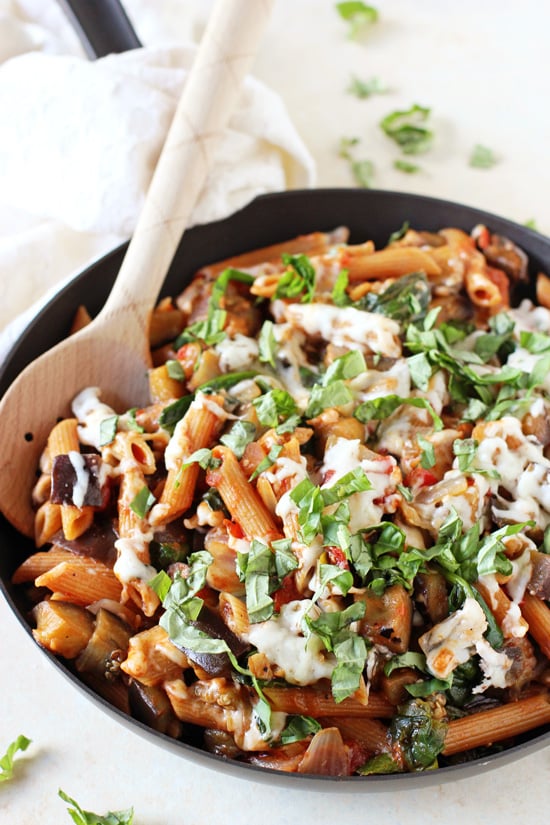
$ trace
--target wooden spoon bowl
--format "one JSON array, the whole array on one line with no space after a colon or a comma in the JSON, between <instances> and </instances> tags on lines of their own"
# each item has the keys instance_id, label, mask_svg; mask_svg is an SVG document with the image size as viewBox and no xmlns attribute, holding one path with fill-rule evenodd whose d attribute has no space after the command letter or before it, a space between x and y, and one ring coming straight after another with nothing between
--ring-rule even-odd
<instances>
[{"instance_id":1,"label":"wooden spoon bowl","mask_svg":"<svg viewBox=\"0 0 550 825\"><path fill-rule=\"evenodd\" d=\"M251 64L274 0L218 0L210 19L197 56L178 105L137 225L114 287L104 308L93 323L32 362L11 385L0 403L0 453L4 457L0 479L0 508L8 520L21 532L32 536L34 518L31 502L31 492L36 476L38 458L53 424L68 412L71 399L86 386L104 387L104 400L123 408L145 403L149 360L147 328L150 314L181 237L205 180L222 131L237 102L243 77Z\"/></svg>"}]
</instances>

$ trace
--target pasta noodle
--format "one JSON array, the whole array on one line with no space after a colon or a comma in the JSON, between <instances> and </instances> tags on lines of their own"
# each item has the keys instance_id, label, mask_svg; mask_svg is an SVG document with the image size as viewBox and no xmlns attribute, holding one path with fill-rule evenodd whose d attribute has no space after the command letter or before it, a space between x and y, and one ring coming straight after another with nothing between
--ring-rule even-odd
<instances>
[{"instance_id":1,"label":"pasta noodle","mask_svg":"<svg viewBox=\"0 0 550 825\"><path fill-rule=\"evenodd\" d=\"M537 276L538 306L527 298L515 307L515 287L523 273L496 268L499 245L506 246L508 262L525 258L511 243L479 225L469 233L457 228L403 230L381 249L370 239L350 245L346 228L306 235L203 267L178 297L162 299L152 317L153 368L149 371L150 406L118 412L101 403L99 389L87 388L73 402L74 417L58 422L48 437L33 494L36 551L18 567L12 583L28 591L37 642L73 664L84 681L118 707L177 739L203 728L202 748L267 769L348 775L425 770L482 755L544 729L549 724L550 610L550 401L550 304L547 275Z\"/></svg>"}]
</instances>

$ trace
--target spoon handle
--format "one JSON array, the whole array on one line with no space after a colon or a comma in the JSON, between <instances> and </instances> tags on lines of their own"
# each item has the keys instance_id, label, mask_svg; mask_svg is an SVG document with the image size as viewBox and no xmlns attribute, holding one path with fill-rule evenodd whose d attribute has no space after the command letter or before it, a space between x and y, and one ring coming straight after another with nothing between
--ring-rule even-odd
<instances>
[{"instance_id":1,"label":"spoon handle","mask_svg":"<svg viewBox=\"0 0 550 825\"><path fill-rule=\"evenodd\" d=\"M178 105L133 235L112 291L101 313L102 317L116 314L119 307L130 305L136 320L145 328L165 277L211 166L221 133L236 105L240 94L242 81L254 58L274 0L217 0Z\"/></svg>"}]
</instances>

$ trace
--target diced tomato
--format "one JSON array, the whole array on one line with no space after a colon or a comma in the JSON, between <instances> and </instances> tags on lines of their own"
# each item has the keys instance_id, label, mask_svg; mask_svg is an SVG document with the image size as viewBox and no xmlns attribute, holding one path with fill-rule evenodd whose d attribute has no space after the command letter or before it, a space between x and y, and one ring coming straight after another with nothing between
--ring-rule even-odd
<instances>
[{"instance_id":1,"label":"diced tomato","mask_svg":"<svg viewBox=\"0 0 550 825\"><path fill-rule=\"evenodd\" d=\"M239 524L228 519L224 519L223 524L227 531L232 537L237 539L241 539L245 538L245 534L240 525Z\"/></svg>"},{"instance_id":2,"label":"diced tomato","mask_svg":"<svg viewBox=\"0 0 550 825\"><path fill-rule=\"evenodd\" d=\"M291 573L282 579L280 586L272 595L275 612L280 612L281 606L290 602L300 599L301 595L296 586L294 574Z\"/></svg>"},{"instance_id":3,"label":"diced tomato","mask_svg":"<svg viewBox=\"0 0 550 825\"><path fill-rule=\"evenodd\" d=\"M418 488L432 485L438 482L439 480L432 472L419 466L417 466L409 473L404 480L405 486Z\"/></svg>"},{"instance_id":4,"label":"diced tomato","mask_svg":"<svg viewBox=\"0 0 550 825\"><path fill-rule=\"evenodd\" d=\"M340 547L334 546L330 546L326 548L327 555L331 564L335 565L345 570L349 570L349 562L346 556L344 551Z\"/></svg>"}]
</instances>

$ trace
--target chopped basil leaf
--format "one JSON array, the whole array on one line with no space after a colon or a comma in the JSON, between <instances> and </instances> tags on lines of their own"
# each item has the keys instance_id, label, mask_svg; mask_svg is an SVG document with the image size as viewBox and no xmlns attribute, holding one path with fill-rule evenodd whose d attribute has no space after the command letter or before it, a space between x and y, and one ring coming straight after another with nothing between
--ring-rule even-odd
<instances>
[{"instance_id":1,"label":"chopped basil leaf","mask_svg":"<svg viewBox=\"0 0 550 825\"><path fill-rule=\"evenodd\" d=\"M297 408L296 403L290 394L284 390L275 387L252 402L256 410L260 423L265 426L270 427L278 427L280 418L286 418L297 413Z\"/></svg>"},{"instance_id":2,"label":"chopped basil leaf","mask_svg":"<svg viewBox=\"0 0 550 825\"><path fill-rule=\"evenodd\" d=\"M254 283L255 277L249 273L233 268L226 268L219 275L213 285L209 303L215 308L219 308L221 299L224 296L230 281L235 281L250 285Z\"/></svg>"},{"instance_id":3,"label":"chopped basil leaf","mask_svg":"<svg viewBox=\"0 0 550 825\"><path fill-rule=\"evenodd\" d=\"M469 160L470 167L487 169L493 167L497 162L494 152L489 148L480 144L476 144L471 153Z\"/></svg>"},{"instance_id":4,"label":"chopped basil leaf","mask_svg":"<svg viewBox=\"0 0 550 825\"><path fill-rule=\"evenodd\" d=\"M475 440L471 438L466 439L456 439L453 443L453 452L458 460L458 469L463 473L467 473L472 470L472 464L476 454L479 443Z\"/></svg>"},{"instance_id":5,"label":"chopped basil leaf","mask_svg":"<svg viewBox=\"0 0 550 825\"><path fill-rule=\"evenodd\" d=\"M327 650L334 653L337 663L331 677L331 683L332 695L336 702L340 702L354 693L359 687L361 675L365 666L367 655L367 645L365 639L347 628L350 624L363 618L365 611L365 604L361 602L355 602L343 610L329 613L322 613L316 620L306 615L305 621L310 631L320 637Z\"/></svg>"},{"instance_id":6,"label":"chopped basil leaf","mask_svg":"<svg viewBox=\"0 0 550 825\"><path fill-rule=\"evenodd\" d=\"M403 770L400 764L388 753L381 753L372 757L363 765L357 771L359 775L364 776L399 773Z\"/></svg>"},{"instance_id":7,"label":"chopped basil leaf","mask_svg":"<svg viewBox=\"0 0 550 825\"><path fill-rule=\"evenodd\" d=\"M328 488L321 489L321 495L325 506L339 502L357 492L367 491L372 489L372 485L361 466L356 468L342 476L335 484Z\"/></svg>"},{"instance_id":8,"label":"chopped basil leaf","mask_svg":"<svg viewBox=\"0 0 550 825\"><path fill-rule=\"evenodd\" d=\"M433 141L434 133L423 125L429 117L431 109L414 103L408 110L398 110L389 114L381 121L380 125L385 134L396 142L405 154L418 154L426 152L430 147Z\"/></svg>"},{"instance_id":9,"label":"chopped basil leaf","mask_svg":"<svg viewBox=\"0 0 550 825\"><path fill-rule=\"evenodd\" d=\"M298 520L301 536L305 544L310 544L320 530L321 522L321 516L324 505L320 488L312 483L309 478L305 478L294 487L290 493L290 497L296 505L298 509Z\"/></svg>"},{"instance_id":10,"label":"chopped basil leaf","mask_svg":"<svg viewBox=\"0 0 550 825\"><path fill-rule=\"evenodd\" d=\"M76 825L132 825L134 817L134 812L133 808L113 812L109 812L105 815L101 816L89 811L84 811L75 800L70 797L60 788L57 793L61 799L73 807L66 809Z\"/></svg>"},{"instance_id":11,"label":"chopped basil leaf","mask_svg":"<svg viewBox=\"0 0 550 825\"><path fill-rule=\"evenodd\" d=\"M308 303L312 301L315 289L315 270L309 258L303 254L297 254L293 255L284 253L281 257L283 262L287 267L280 277L275 291L274 298L300 298L301 303Z\"/></svg>"},{"instance_id":12,"label":"chopped basil leaf","mask_svg":"<svg viewBox=\"0 0 550 825\"><path fill-rule=\"evenodd\" d=\"M187 457L185 461L182 465L182 469L189 466L194 463L197 463L204 470L220 466L220 460L212 457L212 449L204 448L200 448Z\"/></svg>"},{"instance_id":13,"label":"chopped basil leaf","mask_svg":"<svg viewBox=\"0 0 550 825\"><path fill-rule=\"evenodd\" d=\"M398 747L405 763L406 768L411 771L427 769L435 765L437 757L444 747L447 723L434 714L436 705L421 699L412 699L398 708L399 713L393 717L389 730L389 734L394 747Z\"/></svg>"},{"instance_id":14,"label":"chopped basil leaf","mask_svg":"<svg viewBox=\"0 0 550 825\"><path fill-rule=\"evenodd\" d=\"M269 546L257 540L253 540L247 553L237 553L239 578L245 583L247 612L251 623L263 622L270 618L273 613L273 601L270 595L271 589L271 579L274 563L273 554Z\"/></svg>"},{"instance_id":15,"label":"chopped basil leaf","mask_svg":"<svg viewBox=\"0 0 550 825\"><path fill-rule=\"evenodd\" d=\"M117 415L113 415L104 419L100 422L99 435L99 446L101 447L112 443L116 435L119 416Z\"/></svg>"},{"instance_id":16,"label":"chopped basil leaf","mask_svg":"<svg viewBox=\"0 0 550 825\"><path fill-rule=\"evenodd\" d=\"M331 297L334 304L339 307L343 307L347 306L352 302L347 292L347 289L349 281L349 274L347 269L342 269L339 273L337 277L333 288Z\"/></svg>"},{"instance_id":17,"label":"chopped basil leaf","mask_svg":"<svg viewBox=\"0 0 550 825\"><path fill-rule=\"evenodd\" d=\"M338 153L340 157L349 160L353 160L352 155L350 150L356 146L360 143L360 139L356 137L340 137L339 151Z\"/></svg>"},{"instance_id":18,"label":"chopped basil leaf","mask_svg":"<svg viewBox=\"0 0 550 825\"><path fill-rule=\"evenodd\" d=\"M401 227L390 234L387 243L388 246L403 238L406 234L410 228L410 221L404 221Z\"/></svg>"},{"instance_id":19,"label":"chopped basil leaf","mask_svg":"<svg viewBox=\"0 0 550 825\"><path fill-rule=\"evenodd\" d=\"M129 505L132 510L138 517L143 519L156 501L155 497L146 485L141 488L141 489L135 496Z\"/></svg>"},{"instance_id":20,"label":"chopped basil leaf","mask_svg":"<svg viewBox=\"0 0 550 825\"><path fill-rule=\"evenodd\" d=\"M427 399L420 397L416 397L405 398L395 395L388 395L379 397L363 403L358 406L354 412L354 415L360 422L365 423L372 420L384 420L402 405L406 405L424 409L432 416L434 430L438 431L443 428L443 424L442 420L436 413L431 404Z\"/></svg>"},{"instance_id":21,"label":"chopped basil leaf","mask_svg":"<svg viewBox=\"0 0 550 825\"><path fill-rule=\"evenodd\" d=\"M209 309L208 317L204 320L195 322L185 329L176 340L174 345L175 349L179 349L184 343L200 340L207 346L213 346L223 340L227 336L223 330L225 325L227 314L225 310L219 309Z\"/></svg>"},{"instance_id":22,"label":"chopped basil leaf","mask_svg":"<svg viewBox=\"0 0 550 825\"><path fill-rule=\"evenodd\" d=\"M382 314L402 324L406 324L419 321L426 316L431 296L431 290L424 272L414 272L401 277L380 293L368 292L358 303L360 308L368 311Z\"/></svg>"},{"instance_id":23,"label":"chopped basil leaf","mask_svg":"<svg viewBox=\"0 0 550 825\"><path fill-rule=\"evenodd\" d=\"M229 447L236 457L240 460L244 453L246 446L254 440L256 436L256 426L252 422L244 420L236 420L228 432L220 437L220 442Z\"/></svg>"},{"instance_id":24,"label":"chopped basil leaf","mask_svg":"<svg viewBox=\"0 0 550 825\"><path fill-rule=\"evenodd\" d=\"M416 387L424 391L428 390L429 381L432 375L432 367L428 358L424 352L421 352L406 359L409 369L411 380Z\"/></svg>"},{"instance_id":25,"label":"chopped basil leaf","mask_svg":"<svg viewBox=\"0 0 550 825\"><path fill-rule=\"evenodd\" d=\"M396 159L393 164L394 168L407 174L415 174L421 170L420 166L404 160L402 159Z\"/></svg>"},{"instance_id":26,"label":"chopped basil leaf","mask_svg":"<svg viewBox=\"0 0 550 825\"><path fill-rule=\"evenodd\" d=\"M178 359L169 359L165 364L168 376L173 379L179 381L185 381L186 377L181 363Z\"/></svg>"},{"instance_id":27,"label":"chopped basil leaf","mask_svg":"<svg viewBox=\"0 0 550 825\"><path fill-rule=\"evenodd\" d=\"M268 453L262 461L258 465L250 477L249 481L253 480L261 473L268 469L272 466L283 449L282 445L274 444L270 449Z\"/></svg>"},{"instance_id":28,"label":"chopped basil leaf","mask_svg":"<svg viewBox=\"0 0 550 825\"><path fill-rule=\"evenodd\" d=\"M413 500L413 494L411 490L407 487L401 484L396 484L396 488L401 494L405 500L405 501L410 502Z\"/></svg>"},{"instance_id":29,"label":"chopped basil leaf","mask_svg":"<svg viewBox=\"0 0 550 825\"><path fill-rule=\"evenodd\" d=\"M144 432L144 427L139 424L136 419L137 407L133 407L127 411L124 415L124 420L129 429L142 433Z\"/></svg>"},{"instance_id":30,"label":"chopped basil leaf","mask_svg":"<svg viewBox=\"0 0 550 825\"><path fill-rule=\"evenodd\" d=\"M274 325L272 321L265 320L260 331L258 342L259 344L259 360L264 363L268 363L274 368L276 367L275 360L276 342L274 334Z\"/></svg>"},{"instance_id":31,"label":"chopped basil leaf","mask_svg":"<svg viewBox=\"0 0 550 825\"><path fill-rule=\"evenodd\" d=\"M162 603L167 596L172 584L172 580L165 570L160 570L153 578L148 581L148 585L158 596Z\"/></svg>"},{"instance_id":32,"label":"chopped basil leaf","mask_svg":"<svg viewBox=\"0 0 550 825\"><path fill-rule=\"evenodd\" d=\"M349 35L350 39L357 39L365 29L378 20L378 12L376 8L370 5L365 4L362 0L347 0L336 4L336 9L344 21L349 24Z\"/></svg>"},{"instance_id":33,"label":"chopped basil leaf","mask_svg":"<svg viewBox=\"0 0 550 825\"><path fill-rule=\"evenodd\" d=\"M19 735L14 741L10 743L5 753L0 759L0 783L10 780L13 776L15 757L17 752L24 752L32 741L23 735Z\"/></svg>"},{"instance_id":34,"label":"chopped basil leaf","mask_svg":"<svg viewBox=\"0 0 550 825\"><path fill-rule=\"evenodd\" d=\"M412 651L408 651L402 654L395 655L384 664L384 675L389 676L395 669L404 668L416 668L422 672L426 672L426 656L422 653Z\"/></svg>"},{"instance_id":35,"label":"chopped basil leaf","mask_svg":"<svg viewBox=\"0 0 550 825\"><path fill-rule=\"evenodd\" d=\"M194 323L187 327L176 340L174 346L176 350L185 343L191 341L201 340L208 346L212 346L222 341L227 336L223 330L225 325L227 314L225 310L220 308L220 303L230 281L239 281L243 283L250 284L254 282L254 276L233 268L228 268L221 273L213 284L208 306L206 319Z\"/></svg>"},{"instance_id":36,"label":"chopped basil leaf","mask_svg":"<svg viewBox=\"0 0 550 825\"><path fill-rule=\"evenodd\" d=\"M193 399L193 395L188 395L180 398L168 405L163 409L159 418L159 425L171 434L172 434L178 421L183 417L191 405Z\"/></svg>"},{"instance_id":37,"label":"chopped basil leaf","mask_svg":"<svg viewBox=\"0 0 550 825\"><path fill-rule=\"evenodd\" d=\"M252 379L258 375L258 371L253 370L239 372L229 373L217 376L202 384L197 389L197 391L206 392L214 392L223 389L229 388L239 383L244 380Z\"/></svg>"},{"instance_id":38,"label":"chopped basil leaf","mask_svg":"<svg viewBox=\"0 0 550 825\"><path fill-rule=\"evenodd\" d=\"M550 348L550 336L544 333L522 330L520 333L520 346L531 353L536 354L547 352Z\"/></svg>"},{"instance_id":39,"label":"chopped basil leaf","mask_svg":"<svg viewBox=\"0 0 550 825\"><path fill-rule=\"evenodd\" d=\"M305 414L305 418L314 418L327 408L343 406L353 401L353 394L343 380L336 380L327 386L315 385L312 390L307 408Z\"/></svg>"},{"instance_id":40,"label":"chopped basil leaf","mask_svg":"<svg viewBox=\"0 0 550 825\"><path fill-rule=\"evenodd\" d=\"M307 716L293 715L288 715L286 723L286 727L282 732L280 738L282 744L286 745L295 742L301 741L321 730L322 726L316 719Z\"/></svg>"},{"instance_id":41,"label":"chopped basil leaf","mask_svg":"<svg viewBox=\"0 0 550 825\"><path fill-rule=\"evenodd\" d=\"M272 548L255 539L251 542L250 550L246 553L237 553L237 570L240 580L245 583L247 610L251 624L266 621L272 616L274 608L271 594L278 589L284 577L297 568L298 562L290 548L290 541L282 540L273 543Z\"/></svg>"},{"instance_id":42,"label":"chopped basil leaf","mask_svg":"<svg viewBox=\"0 0 550 825\"><path fill-rule=\"evenodd\" d=\"M364 99L376 94L382 94L388 91L387 90L378 77L374 76L365 82L356 76L352 76L347 91L351 94L361 99Z\"/></svg>"},{"instance_id":43,"label":"chopped basil leaf","mask_svg":"<svg viewBox=\"0 0 550 825\"><path fill-rule=\"evenodd\" d=\"M421 467L428 470L436 464L436 460L434 446L432 443L419 434L417 434L417 441L422 451L422 455L420 463Z\"/></svg>"},{"instance_id":44,"label":"chopped basil leaf","mask_svg":"<svg viewBox=\"0 0 550 825\"><path fill-rule=\"evenodd\" d=\"M334 360L329 366L322 379L322 385L327 386L337 380L348 380L356 377L366 371L367 368L363 354L358 350L352 350Z\"/></svg>"},{"instance_id":45,"label":"chopped basil leaf","mask_svg":"<svg viewBox=\"0 0 550 825\"><path fill-rule=\"evenodd\" d=\"M301 422L301 415L295 414L290 416L284 421L276 427L276 434L280 435L289 432L294 432Z\"/></svg>"},{"instance_id":46,"label":"chopped basil leaf","mask_svg":"<svg viewBox=\"0 0 550 825\"><path fill-rule=\"evenodd\" d=\"M374 165L372 161L368 159L364 159L360 160L352 160L350 166L353 178L358 186L367 189L371 188L373 184L374 174Z\"/></svg>"}]
</instances>

